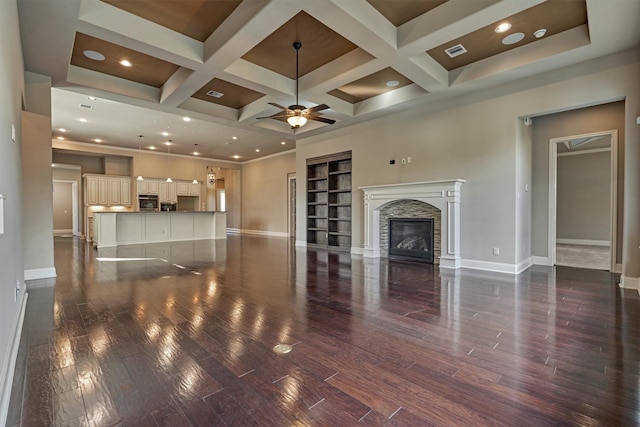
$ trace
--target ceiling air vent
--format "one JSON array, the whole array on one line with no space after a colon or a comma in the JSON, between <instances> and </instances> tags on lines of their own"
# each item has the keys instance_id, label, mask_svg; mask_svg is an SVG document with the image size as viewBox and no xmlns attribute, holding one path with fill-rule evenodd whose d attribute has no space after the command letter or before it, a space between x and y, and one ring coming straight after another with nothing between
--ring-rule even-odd
<instances>
[{"instance_id":1,"label":"ceiling air vent","mask_svg":"<svg viewBox=\"0 0 640 427\"><path fill-rule=\"evenodd\" d=\"M82 108L88 109L92 109L92 106L87 104L80 104L79 107Z\"/></svg>"},{"instance_id":2,"label":"ceiling air vent","mask_svg":"<svg viewBox=\"0 0 640 427\"><path fill-rule=\"evenodd\" d=\"M463 54L467 52L467 51L462 44L459 44L446 49L445 50L445 51L450 58L454 58L455 57Z\"/></svg>"},{"instance_id":3,"label":"ceiling air vent","mask_svg":"<svg viewBox=\"0 0 640 427\"><path fill-rule=\"evenodd\" d=\"M220 98L225 94L216 91L214 90L210 90L205 93L209 96L211 96L216 98Z\"/></svg>"}]
</instances>

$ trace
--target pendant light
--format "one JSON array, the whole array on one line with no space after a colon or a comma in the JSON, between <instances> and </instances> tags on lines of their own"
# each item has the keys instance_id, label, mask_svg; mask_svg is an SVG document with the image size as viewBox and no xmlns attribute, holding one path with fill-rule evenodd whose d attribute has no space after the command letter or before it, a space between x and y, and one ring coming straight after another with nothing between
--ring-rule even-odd
<instances>
[{"instance_id":1,"label":"pendant light","mask_svg":"<svg viewBox=\"0 0 640 427\"><path fill-rule=\"evenodd\" d=\"M141 148L141 140L143 137L144 136L140 134L139 136L138 134L139 142L139 147L138 154L137 158L138 168L140 168ZM144 179L140 173L136 179L138 181L143 181Z\"/></svg>"},{"instance_id":2,"label":"pendant light","mask_svg":"<svg viewBox=\"0 0 640 427\"><path fill-rule=\"evenodd\" d=\"M168 172L168 176L166 180L167 183L171 183L173 182L170 176L170 148L172 141L173 140L170 140L165 143L167 146L167 154Z\"/></svg>"},{"instance_id":3,"label":"pendant light","mask_svg":"<svg viewBox=\"0 0 640 427\"><path fill-rule=\"evenodd\" d=\"M198 182L196 178L196 158L194 157L194 178L192 182L192 184L198 184ZM199 154L197 150L198 144L195 144L194 155L195 156L198 156Z\"/></svg>"}]
</instances>

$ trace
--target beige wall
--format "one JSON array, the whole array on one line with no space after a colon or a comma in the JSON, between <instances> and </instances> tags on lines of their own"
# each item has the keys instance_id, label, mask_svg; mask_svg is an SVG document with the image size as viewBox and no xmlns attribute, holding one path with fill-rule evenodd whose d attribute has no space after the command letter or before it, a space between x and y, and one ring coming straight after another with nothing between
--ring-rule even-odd
<instances>
[{"instance_id":1,"label":"beige wall","mask_svg":"<svg viewBox=\"0 0 640 427\"><path fill-rule=\"evenodd\" d=\"M24 88L24 79L18 22L17 2L13 1L2 1L0 5L0 37L2 45L0 49L0 85L2 92L0 100L0 193L3 197L3 212L4 234L0 236L0 425L4 425L11 387L12 369L12 353L17 347L20 335L19 324L20 314L24 299L25 291L23 259L22 226L23 209L21 204L22 194L21 150L22 143L21 116L22 93ZM16 140L11 140L12 126L15 130ZM16 294L16 281L20 284L20 291Z\"/></svg>"},{"instance_id":2,"label":"beige wall","mask_svg":"<svg viewBox=\"0 0 640 427\"><path fill-rule=\"evenodd\" d=\"M272 156L263 160L244 163L242 169L242 230L249 231L265 232L284 235L288 234L288 176L295 171L295 163L296 155L293 150L279 155Z\"/></svg>"},{"instance_id":3,"label":"beige wall","mask_svg":"<svg viewBox=\"0 0 640 427\"><path fill-rule=\"evenodd\" d=\"M610 172L611 152L601 152L577 154L557 157L557 231L556 235L558 239L610 241L610 206L611 184Z\"/></svg>"},{"instance_id":4,"label":"beige wall","mask_svg":"<svg viewBox=\"0 0 640 427\"><path fill-rule=\"evenodd\" d=\"M53 181L53 228L54 232L71 232L73 229L73 217L72 188L72 183L64 182L57 182Z\"/></svg>"}]
</instances>

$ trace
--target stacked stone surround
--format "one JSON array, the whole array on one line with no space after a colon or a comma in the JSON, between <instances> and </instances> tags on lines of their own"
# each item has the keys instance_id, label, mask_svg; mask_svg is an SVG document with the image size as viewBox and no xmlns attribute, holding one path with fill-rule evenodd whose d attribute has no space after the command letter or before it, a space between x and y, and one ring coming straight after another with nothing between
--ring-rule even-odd
<instances>
[{"instance_id":1,"label":"stacked stone surround","mask_svg":"<svg viewBox=\"0 0 640 427\"><path fill-rule=\"evenodd\" d=\"M432 218L434 223L434 264L439 264L439 260L441 253L441 211L437 208L424 202L413 200L404 199L392 202L383 207L380 211L380 255L383 257L388 257L389 233L388 226L389 218L414 218L419 219Z\"/></svg>"}]
</instances>

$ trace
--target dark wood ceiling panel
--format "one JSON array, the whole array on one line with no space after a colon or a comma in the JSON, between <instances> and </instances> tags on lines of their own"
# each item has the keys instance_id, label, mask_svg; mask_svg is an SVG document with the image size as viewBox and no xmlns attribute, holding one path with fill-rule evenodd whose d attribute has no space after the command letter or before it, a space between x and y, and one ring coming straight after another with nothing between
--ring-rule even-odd
<instances>
[{"instance_id":1,"label":"dark wood ceiling panel","mask_svg":"<svg viewBox=\"0 0 640 427\"><path fill-rule=\"evenodd\" d=\"M389 67L370 75L331 91L329 94L348 102L354 104L379 95L395 90L413 83L413 82L393 69ZM386 86L386 83L392 80L398 81L398 85L393 87Z\"/></svg>"},{"instance_id":2,"label":"dark wood ceiling panel","mask_svg":"<svg viewBox=\"0 0 640 427\"><path fill-rule=\"evenodd\" d=\"M231 14L243 0L161 0L100 0L104 2L150 21L199 41L204 42Z\"/></svg>"},{"instance_id":3,"label":"dark wood ceiling panel","mask_svg":"<svg viewBox=\"0 0 640 427\"><path fill-rule=\"evenodd\" d=\"M532 34L537 30L543 28L547 30L544 38L587 24L587 15L586 4L584 0L549 0L545 2L516 14L503 19L478 30L427 51L428 54L449 71L539 40ZM451 59L444 50L461 43L468 52ZM520 42L506 46L501 42L507 35L519 32L523 33L524 37ZM508 31L503 33L496 33L495 29L501 22L508 22L512 24L512 28Z\"/></svg>"},{"instance_id":4,"label":"dark wood ceiling panel","mask_svg":"<svg viewBox=\"0 0 640 427\"><path fill-rule=\"evenodd\" d=\"M179 66L156 58L94 37L81 33L76 33L71 61L72 65L158 88L162 86L179 68ZM105 56L105 60L99 61L88 58L82 53L87 50L96 51ZM124 67L118 62L124 59L131 61L132 67Z\"/></svg>"},{"instance_id":5,"label":"dark wood ceiling panel","mask_svg":"<svg viewBox=\"0 0 640 427\"><path fill-rule=\"evenodd\" d=\"M389 0L367 0L367 2L377 10L388 20L395 26L398 27L415 18L422 15L447 2L449 0L397 0L393 1Z\"/></svg>"},{"instance_id":6,"label":"dark wood ceiling panel","mask_svg":"<svg viewBox=\"0 0 640 427\"><path fill-rule=\"evenodd\" d=\"M357 48L357 46L306 13L302 11L271 34L243 56L243 59L292 79L296 78L295 55L295 50L292 45L294 41L300 41L302 46L299 52L300 77L332 61Z\"/></svg>"},{"instance_id":7,"label":"dark wood ceiling panel","mask_svg":"<svg viewBox=\"0 0 640 427\"><path fill-rule=\"evenodd\" d=\"M218 78L214 78L194 94L192 97L205 101L236 109L242 108L260 98L266 95L265 94L237 85ZM223 94L221 97L212 96L207 94L210 90Z\"/></svg>"}]
</instances>

